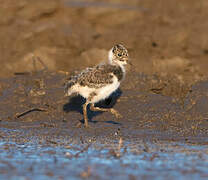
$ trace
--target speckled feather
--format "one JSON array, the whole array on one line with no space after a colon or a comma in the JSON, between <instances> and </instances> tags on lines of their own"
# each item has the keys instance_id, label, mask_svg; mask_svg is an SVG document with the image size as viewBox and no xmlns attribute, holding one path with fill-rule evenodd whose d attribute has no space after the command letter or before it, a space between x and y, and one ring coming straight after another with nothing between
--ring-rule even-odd
<instances>
[{"instance_id":1,"label":"speckled feather","mask_svg":"<svg viewBox=\"0 0 208 180\"><path fill-rule=\"evenodd\" d=\"M101 64L97 66L96 66L93 68L88 68L84 70L78 74L75 75L70 77L66 85L66 90L70 88L77 83L82 86L87 86L91 88L100 88L105 86L105 85L113 83L113 76L114 74L117 78L119 82L120 81L123 79L124 73L121 68L122 67L114 65L108 64Z\"/></svg>"}]
</instances>

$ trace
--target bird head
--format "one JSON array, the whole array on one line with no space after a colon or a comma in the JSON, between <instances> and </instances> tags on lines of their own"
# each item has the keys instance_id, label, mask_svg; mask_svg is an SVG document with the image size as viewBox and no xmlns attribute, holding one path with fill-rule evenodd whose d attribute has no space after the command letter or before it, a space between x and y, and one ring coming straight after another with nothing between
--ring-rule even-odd
<instances>
[{"instance_id":1,"label":"bird head","mask_svg":"<svg viewBox=\"0 0 208 180\"><path fill-rule=\"evenodd\" d=\"M111 64L123 65L130 64L129 59L128 52L126 48L121 44L116 44L109 52L109 60Z\"/></svg>"}]
</instances>

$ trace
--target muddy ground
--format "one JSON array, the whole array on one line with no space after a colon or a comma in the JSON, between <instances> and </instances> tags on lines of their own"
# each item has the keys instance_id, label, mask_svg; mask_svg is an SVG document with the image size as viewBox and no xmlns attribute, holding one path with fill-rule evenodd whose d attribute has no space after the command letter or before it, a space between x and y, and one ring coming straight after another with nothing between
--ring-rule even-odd
<instances>
[{"instance_id":1,"label":"muddy ground","mask_svg":"<svg viewBox=\"0 0 208 180\"><path fill-rule=\"evenodd\" d=\"M26 0L13 1L9 0L1 0L0 7L0 60L1 64L0 81L0 179L84 179L108 179L112 177L120 179L164 179L191 178L202 179L208 176L207 168L208 156L207 152L208 144L208 70L208 40L207 1L186 0L182 1L159 0L156 4L154 0L128 1L122 0L106 1L38 0L34 1ZM108 113L88 112L90 123L90 128L76 127L79 122L83 123L82 105L85 101L81 96L64 97L63 85L67 77L75 70L79 70L106 60L108 50L116 43L122 43L128 48L133 67L128 67L127 75L119 90L110 97L96 105L108 108L113 107L119 111L123 117L118 119Z\"/></svg>"}]
</instances>

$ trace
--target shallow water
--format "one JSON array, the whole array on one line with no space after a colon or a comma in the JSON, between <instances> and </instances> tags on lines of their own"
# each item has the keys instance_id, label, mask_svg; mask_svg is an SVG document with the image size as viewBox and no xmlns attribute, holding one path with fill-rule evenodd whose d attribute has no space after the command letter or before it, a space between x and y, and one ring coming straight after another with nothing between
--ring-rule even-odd
<instances>
[{"instance_id":1,"label":"shallow water","mask_svg":"<svg viewBox=\"0 0 208 180\"><path fill-rule=\"evenodd\" d=\"M150 143L146 144L148 150L145 150L143 144L124 143L121 149L119 151L115 144L110 146L96 143L89 145L88 144L80 145L71 144L62 146L42 144L36 142L32 142L20 144L13 142L0 141L0 179L70 179L80 179L84 178L97 179L108 179L113 177L119 179L139 178L170 179L193 179L206 178L208 175L207 169L208 163L207 146L195 146L176 143L155 145Z\"/></svg>"}]
</instances>

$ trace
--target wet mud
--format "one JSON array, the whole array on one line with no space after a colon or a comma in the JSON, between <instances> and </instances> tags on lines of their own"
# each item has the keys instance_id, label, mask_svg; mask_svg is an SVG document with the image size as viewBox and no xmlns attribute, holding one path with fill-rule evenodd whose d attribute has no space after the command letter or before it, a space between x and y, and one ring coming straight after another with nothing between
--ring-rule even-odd
<instances>
[{"instance_id":1,"label":"wet mud","mask_svg":"<svg viewBox=\"0 0 208 180\"><path fill-rule=\"evenodd\" d=\"M111 2L58 0L33 1L25 0L14 2L10 0L1 2L0 21L0 38L3 43L0 47L0 60L1 64L0 79L0 179L108 179L112 178L123 179L206 179L208 175L207 171L208 119L208 73L207 52L208 47L207 30L208 26L207 17L207 8L208 4L205 0L198 2L192 0L171 2L160 0L157 4L152 0L127 2L122 0ZM133 66L127 70L127 75L120 88L107 99L95 105L106 108L113 107L122 114L122 118L117 119L111 114L107 112L93 112L88 109L89 124L91 128L85 128L83 122L82 105L86 100L79 96L65 97L63 85L68 76L75 71L107 60L107 51L117 42L124 44L128 48Z\"/></svg>"},{"instance_id":2,"label":"wet mud","mask_svg":"<svg viewBox=\"0 0 208 180\"><path fill-rule=\"evenodd\" d=\"M57 179L67 179L68 177L80 179L86 178L93 179L107 179L112 177L124 179L152 178L156 176L160 179L181 177L182 178L201 178L206 177L208 132L207 109L207 95L208 81L199 82L191 86L154 76L149 76L139 73L133 73L134 79L127 77L120 89L107 99L96 105L107 108L114 107L122 114L123 118L117 119L109 113L92 112L88 109L90 128L85 128L83 124L78 127L78 123L83 123L82 105L85 101L81 96L64 97L63 82L67 75L55 72L37 72L29 75L17 75L11 78L1 79L0 84L2 85L0 110L1 114L1 130L0 134L1 142L1 162L1 178ZM158 89L158 80L166 86ZM133 81L134 87L125 86Z\"/></svg>"}]
</instances>

